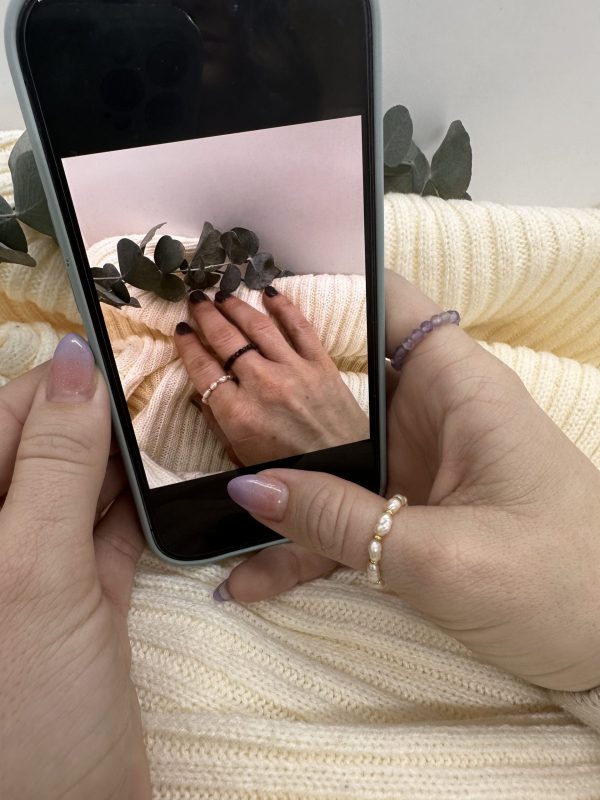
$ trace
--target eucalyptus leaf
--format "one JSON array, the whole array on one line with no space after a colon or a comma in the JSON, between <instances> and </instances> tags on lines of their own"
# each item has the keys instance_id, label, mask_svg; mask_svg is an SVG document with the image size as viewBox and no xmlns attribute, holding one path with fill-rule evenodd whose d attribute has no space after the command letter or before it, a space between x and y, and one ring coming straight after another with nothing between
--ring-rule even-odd
<instances>
[{"instance_id":1,"label":"eucalyptus leaf","mask_svg":"<svg viewBox=\"0 0 600 800\"><path fill-rule=\"evenodd\" d=\"M162 274L159 286L153 291L160 297L171 302L176 302L182 300L186 294L186 288L184 282L177 276L173 274Z\"/></svg>"},{"instance_id":2,"label":"eucalyptus leaf","mask_svg":"<svg viewBox=\"0 0 600 800\"><path fill-rule=\"evenodd\" d=\"M15 250L0 243L0 263L18 264L20 265L32 267L36 266L35 260L29 255L20 251Z\"/></svg>"},{"instance_id":3,"label":"eucalyptus leaf","mask_svg":"<svg viewBox=\"0 0 600 800\"><path fill-rule=\"evenodd\" d=\"M120 279L121 275L118 269L114 264L110 263L105 263L102 268L103 273L105 276Z\"/></svg>"},{"instance_id":4,"label":"eucalyptus leaf","mask_svg":"<svg viewBox=\"0 0 600 800\"><path fill-rule=\"evenodd\" d=\"M421 195L426 196L432 196L441 197L435 185L431 179L426 184Z\"/></svg>"},{"instance_id":5,"label":"eucalyptus leaf","mask_svg":"<svg viewBox=\"0 0 600 800\"><path fill-rule=\"evenodd\" d=\"M413 132L413 124L408 110L405 106L398 105L388 110L384 118L384 160L386 165L393 167L398 166L405 158L411 145Z\"/></svg>"},{"instance_id":6,"label":"eucalyptus leaf","mask_svg":"<svg viewBox=\"0 0 600 800\"><path fill-rule=\"evenodd\" d=\"M119 267L122 275L126 280L130 271L134 268L135 264L144 258L141 248L136 243L131 240L126 238L121 238L117 245L117 252Z\"/></svg>"},{"instance_id":7,"label":"eucalyptus leaf","mask_svg":"<svg viewBox=\"0 0 600 800\"><path fill-rule=\"evenodd\" d=\"M124 281L118 280L111 285L110 290L120 299L127 304L129 304L131 300L131 296Z\"/></svg>"},{"instance_id":8,"label":"eucalyptus leaf","mask_svg":"<svg viewBox=\"0 0 600 800\"><path fill-rule=\"evenodd\" d=\"M28 135L26 131L18 140L12 150L9 159L9 168L11 173L14 191L15 208L21 221L36 230L54 238L55 234L46 199L35 160L31 148Z\"/></svg>"},{"instance_id":9,"label":"eucalyptus leaf","mask_svg":"<svg viewBox=\"0 0 600 800\"><path fill-rule=\"evenodd\" d=\"M219 283L221 276L220 274L213 272L207 272L203 269L198 268L194 270L190 269L185 276L185 283L193 290L205 290L214 286Z\"/></svg>"},{"instance_id":10,"label":"eucalyptus leaf","mask_svg":"<svg viewBox=\"0 0 600 800\"><path fill-rule=\"evenodd\" d=\"M100 301L106 304L119 309L128 304L123 302L118 296L108 289L99 284L96 284L96 291Z\"/></svg>"},{"instance_id":11,"label":"eucalyptus leaf","mask_svg":"<svg viewBox=\"0 0 600 800\"><path fill-rule=\"evenodd\" d=\"M446 199L462 198L467 191L472 177L472 151L469 136L461 121L453 121L441 145L433 157L431 165L431 179L437 189L439 196Z\"/></svg>"},{"instance_id":12,"label":"eucalyptus leaf","mask_svg":"<svg viewBox=\"0 0 600 800\"><path fill-rule=\"evenodd\" d=\"M177 270L181 265L185 259L185 248L182 242L167 235L160 237L154 253L154 260L159 269L164 273L171 273Z\"/></svg>"},{"instance_id":13,"label":"eucalyptus leaf","mask_svg":"<svg viewBox=\"0 0 600 800\"><path fill-rule=\"evenodd\" d=\"M259 249L259 240L255 233L245 228L237 227L221 235L221 243L225 250L229 260L236 264L242 264L257 253Z\"/></svg>"},{"instance_id":14,"label":"eucalyptus leaf","mask_svg":"<svg viewBox=\"0 0 600 800\"><path fill-rule=\"evenodd\" d=\"M406 157L407 162L411 164L412 168L413 186L413 192L418 194L422 193L430 174L430 166L428 160L424 154L413 141Z\"/></svg>"},{"instance_id":15,"label":"eucalyptus leaf","mask_svg":"<svg viewBox=\"0 0 600 800\"><path fill-rule=\"evenodd\" d=\"M210 222L205 222L204 227L195 252L190 264L190 268L202 267L206 267L224 263L225 259L225 251L221 244L221 232L216 229Z\"/></svg>"},{"instance_id":16,"label":"eucalyptus leaf","mask_svg":"<svg viewBox=\"0 0 600 800\"><path fill-rule=\"evenodd\" d=\"M409 164L401 164L392 171L389 171L384 180L384 188L386 193L392 192L408 194L414 192L413 167Z\"/></svg>"},{"instance_id":17,"label":"eucalyptus leaf","mask_svg":"<svg viewBox=\"0 0 600 800\"><path fill-rule=\"evenodd\" d=\"M138 299L132 296L128 304L129 307L137 308L141 308L141 305Z\"/></svg>"},{"instance_id":18,"label":"eucalyptus leaf","mask_svg":"<svg viewBox=\"0 0 600 800\"><path fill-rule=\"evenodd\" d=\"M139 245L140 249L144 254L145 248L155 235L158 230L167 223L160 223L152 228L144 237Z\"/></svg>"},{"instance_id":19,"label":"eucalyptus leaf","mask_svg":"<svg viewBox=\"0 0 600 800\"><path fill-rule=\"evenodd\" d=\"M126 275L123 275L123 280L133 286L144 290L156 292L161 285L163 274L153 262L146 257L142 257L141 259L135 262Z\"/></svg>"},{"instance_id":20,"label":"eucalyptus leaf","mask_svg":"<svg viewBox=\"0 0 600 800\"><path fill-rule=\"evenodd\" d=\"M229 264L220 282L220 289L225 292L230 293L235 292L240 285L242 280L242 276L239 267L234 264Z\"/></svg>"},{"instance_id":21,"label":"eucalyptus leaf","mask_svg":"<svg viewBox=\"0 0 600 800\"><path fill-rule=\"evenodd\" d=\"M262 290L271 284L273 280L281 275L281 270L275 266L273 256L268 253L258 253L249 260L244 279L247 286L252 289Z\"/></svg>"},{"instance_id":22,"label":"eucalyptus leaf","mask_svg":"<svg viewBox=\"0 0 600 800\"><path fill-rule=\"evenodd\" d=\"M0 227L0 241L9 248L21 252L26 253L28 249L27 241L24 232L16 218L7 218L3 215L10 215L14 214L12 206L0 195Z\"/></svg>"},{"instance_id":23,"label":"eucalyptus leaf","mask_svg":"<svg viewBox=\"0 0 600 800\"><path fill-rule=\"evenodd\" d=\"M469 200L467 201L472 201L472 199L471 195L467 192L466 192L463 197L462 199Z\"/></svg>"}]
</instances>

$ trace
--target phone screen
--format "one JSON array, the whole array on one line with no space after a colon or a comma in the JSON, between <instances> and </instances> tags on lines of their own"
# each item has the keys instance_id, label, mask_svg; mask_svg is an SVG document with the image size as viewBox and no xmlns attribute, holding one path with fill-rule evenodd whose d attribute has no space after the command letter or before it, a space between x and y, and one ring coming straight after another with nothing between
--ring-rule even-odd
<instances>
[{"instance_id":1,"label":"phone screen","mask_svg":"<svg viewBox=\"0 0 600 800\"><path fill-rule=\"evenodd\" d=\"M175 0L171 2L120 2L45 0L29 7L22 42L35 95L34 107L96 333L99 338L154 539L161 552L179 560L204 560L266 544L277 537L241 513L227 497L226 484L232 477L272 466L329 471L379 491L380 475L380 429L374 200L371 24L368 4L361 0ZM315 386L315 366L294 321L271 314L279 350L253 343L243 325L224 312L204 329L189 296L200 291L219 310L217 292L236 295L240 315L270 314L264 288L274 287L308 323L329 366ZM235 327L245 354L226 353L220 344L224 325ZM182 322L192 328L188 357L176 343ZM279 380L295 396L274 404Z\"/></svg>"}]
</instances>

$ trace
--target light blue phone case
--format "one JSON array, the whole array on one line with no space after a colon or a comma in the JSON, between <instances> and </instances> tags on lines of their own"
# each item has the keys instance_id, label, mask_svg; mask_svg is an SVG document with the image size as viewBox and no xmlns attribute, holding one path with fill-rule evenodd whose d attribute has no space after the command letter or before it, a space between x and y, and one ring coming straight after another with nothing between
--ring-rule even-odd
<instances>
[{"instance_id":1,"label":"light blue phone case","mask_svg":"<svg viewBox=\"0 0 600 800\"><path fill-rule=\"evenodd\" d=\"M93 352L100 370L108 383L106 371L75 263L75 259L63 221L57 197L31 106L18 55L17 41L21 11L28 0L10 0L5 23L5 44L9 66L21 109L45 192L57 239L63 255L74 296ZM381 98L382 67L381 62L381 28L379 4L378 0L365 0L371 7L373 40L373 73L374 95L372 99L375 119L376 219L376 231L378 306L381 314L378 329L380 361L379 377L381 462L380 467L381 481L380 494L386 489L386 414L385 391L385 350L383 244L383 118ZM192 561L179 561L168 557L159 550L153 539L147 514L127 445L112 396L111 405L114 428L122 453L123 460L142 527L149 547L158 557L173 564L194 565L211 563L228 557L237 556L280 543L278 541L233 552L211 559Z\"/></svg>"}]
</instances>

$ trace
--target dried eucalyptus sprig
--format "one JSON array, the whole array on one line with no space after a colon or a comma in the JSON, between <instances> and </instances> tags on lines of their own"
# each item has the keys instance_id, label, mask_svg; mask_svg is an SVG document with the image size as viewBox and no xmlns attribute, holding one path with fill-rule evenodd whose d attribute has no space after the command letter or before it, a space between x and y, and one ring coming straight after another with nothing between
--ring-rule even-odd
<instances>
[{"instance_id":1,"label":"dried eucalyptus sprig","mask_svg":"<svg viewBox=\"0 0 600 800\"><path fill-rule=\"evenodd\" d=\"M292 272L278 268L271 253L259 252L260 243L255 233L247 229L238 227L222 233L207 221L194 251L188 262L184 244L168 235L161 236L156 245L153 260L145 255L146 246L165 223L153 227L139 244L127 238L120 239L117 245L118 268L113 264L107 263L101 268L91 269L100 301L118 308L125 306L140 308L139 300L130 296L127 284L153 293L170 302L181 301L189 291L202 290L220 285L220 289L229 293L233 292L244 282L250 289L263 290L276 278L292 276Z\"/></svg>"},{"instance_id":2,"label":"dried eucalyptus sprig","mask_svg":"<svg viewBox=\"0 0 600 800\"><path fill-rule=\"evenodd\" d=\"M389 109L384 118L384 130L385 192L414 193L421 195L431 195L446 199L472 199L467 191L472 177L472 150L469 136L461 121L453 121L442 143L429 163L427 158L413 140L413 123L407 107L399 105Z\"/></svg>"}]
</instances>

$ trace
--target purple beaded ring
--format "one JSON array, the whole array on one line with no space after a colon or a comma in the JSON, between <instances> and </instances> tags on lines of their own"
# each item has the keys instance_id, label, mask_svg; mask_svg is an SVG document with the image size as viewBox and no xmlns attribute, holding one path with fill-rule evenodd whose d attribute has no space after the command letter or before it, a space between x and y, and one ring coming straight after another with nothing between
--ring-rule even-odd
<instances>
[{"instance_id":1,"label":"purple beaded ring","mask_svg":"<svg viewBox=\"0 0 600 800\"><path fill-rule=\"evenodd\" d=\"M391 359L392 367L396 370L400 370L408 354L429 334L436 329L446 324L450 324L459 325L461 320L459 313L453 309L433 316L430 320L424 322L417 328L412 333L408 338L404 340L394 353Z\"/></svg>"}]
</instances>

